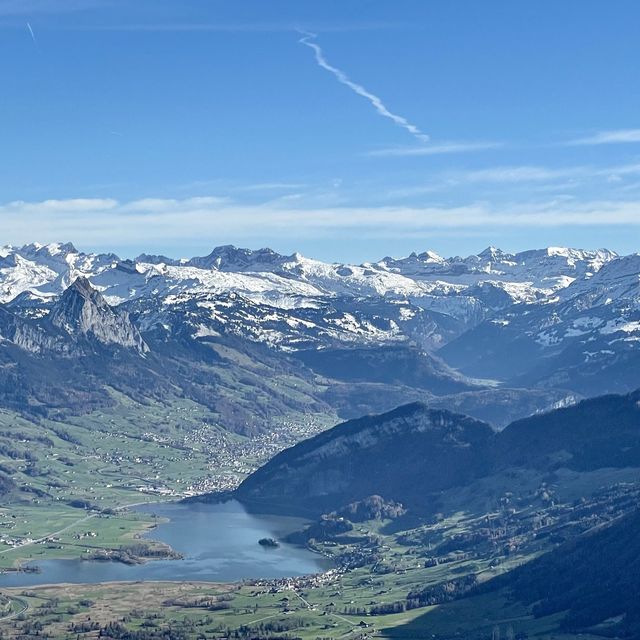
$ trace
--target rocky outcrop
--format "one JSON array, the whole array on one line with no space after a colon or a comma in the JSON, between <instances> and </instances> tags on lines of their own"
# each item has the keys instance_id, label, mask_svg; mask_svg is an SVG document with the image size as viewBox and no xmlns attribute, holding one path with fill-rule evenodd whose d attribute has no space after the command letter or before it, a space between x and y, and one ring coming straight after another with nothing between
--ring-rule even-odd
<instances>
[{"instance_id":1,"label":"rocky outcrop","mask_svg":"<svg viewBox=\"0 0 640 640\"><path fill-rule=\"evenodd\" d=\"M127 313L116 308L111 307L97 290L93 288L87 279L80 277L75 280L63 293L53 307L48 319L51 325L63 331L73 337L79 337L94 340L104 345L115 345L136 350L140 353L148 352L148 348L137 329L131 322Z\"/></svg>"}]
</instances>

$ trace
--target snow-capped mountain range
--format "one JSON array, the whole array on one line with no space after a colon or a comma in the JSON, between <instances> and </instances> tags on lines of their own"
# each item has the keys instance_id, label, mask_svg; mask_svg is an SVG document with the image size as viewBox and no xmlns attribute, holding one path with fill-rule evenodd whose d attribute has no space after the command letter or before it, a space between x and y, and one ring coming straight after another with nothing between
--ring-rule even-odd
<instances>
[{"instance_id":1,"label":"snow-capped mountain range","mask_svg":"<svg viewBox=\"0 0 640 640\"><path fill-rule=\"evenodd\" d=\"M617 259L617 253L605 250L589 251L555 248L509 254L491 247L475 256L443 258L430 251L400 259L386 257L378 262L359 265L327 263L307 258L299 254L284 256L267 249L253 251L229 246L217 247L208 256L177 260L161 256L142 254L134 260L124 260L113 254L88 254L78 251L71 243L42 245L36 243L18 247L0 247L0 302L8 302L26 290L43 298L58 294L79 276L88 278L94 287L101 291L111 305L150 295L199 291L214 294L233 291L245 295L258 302L267 301L279 306L291 306L294 299L334 296L410 299L462 297L475 299L482 304L488 285L504 291L510 302L531 302L548 299L577 280L589 279L605 265Z\"/></svg>"},{"instance_id":2,"label":"snow-capped mountain range","mask_svg":"<svg viewBox=\"0 0 640 640\"><path fill-rule=\"evenodd\" d=\"M628 370L640 350L640 255L619 256L612 251L548 248L511 254L492 247L472 256L445 258L429 251L399 259L386 257L377 262L358 265L327 263L296 254L285 256L268 249L250 250L230 246L216 247L208 256L179 259L143 254L132 260L112 254L81 253L71 244L33 244L18 247L6 246L0 249L0 306L24 322L41 322L54 312L61 295L79 278L102 296L105 302L130 317L141 337L153 330L201 341L225 335L263 344L280 353L295 353L313 350L409 345L438 356L464 374L511 384L558 387L580 392L591 391L601 371L616 371L615 378L604 383L615 390L627 390L637 378ZM122 335L142 353L144 341L129 329L109 334ZM590 370L590 383L573 382L574 375L584 376Z\"/></svg>"}]
</instances>

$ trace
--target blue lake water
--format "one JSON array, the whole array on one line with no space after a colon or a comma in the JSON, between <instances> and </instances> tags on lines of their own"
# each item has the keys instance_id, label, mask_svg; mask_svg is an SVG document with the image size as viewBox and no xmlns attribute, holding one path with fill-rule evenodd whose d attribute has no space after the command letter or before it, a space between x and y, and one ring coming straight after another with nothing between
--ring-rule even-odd
<instances>
[{"instance_id":1,"label":"blue lake water","mask_svg":"<svg viewBox=\"0 0 640 640\"><path fill-rule=\"evenodd\" d=\"M230 582L248 578L275 578L308 574L324 570L330 567L329 561L319 555L298 546L282 543L276 548L264 548L257 543L260 538L269 537L281 540L285 535L302 527L305 521L298 518L250 514L239 502L232 501L222 504L167 504L147 505L136 510L154 514L170 520L145 535L166 543L185 557L181 560L160 560L132 566L121 563L73 560L53 560L37 562L42 573L11 573L0 576L0 587L64 583L93 583L111 581L201 581Z\"/></svg>"}]
</instances>

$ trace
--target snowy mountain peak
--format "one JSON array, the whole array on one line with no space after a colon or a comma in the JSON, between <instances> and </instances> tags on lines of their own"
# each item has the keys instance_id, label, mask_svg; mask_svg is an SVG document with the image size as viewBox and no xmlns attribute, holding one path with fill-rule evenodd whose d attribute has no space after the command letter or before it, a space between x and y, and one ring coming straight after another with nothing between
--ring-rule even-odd
<instances>
[{"instance_id":1,"label":"snowy mountain peak","mask_svg":"<svg viewBox=\"0 0 640 640\"><path fill-rule=\"evenodd\" d=\"M468 328L516 305L546 304L582 295L585 288L611 290L611 298L622 295L612 283L616 278L605 275L623 267L614 253L606 250L586 251L554 247L510 254L491 246L475 256L444 258L431 250L397 259L386 258L374 264L332 264L294 254L287 256L268 248L253 250L229 245L216 247L206 256L183 259L143 254L134 260L122 259L114 254L79 253L71 243L4 248L0 262L0 301L25 310L21 313L48 315L55 299L59 302L75 297L96 307L135 304L135 309L166 308L196 300L218 318L226 317L218 302L223 295L238 294L252 307L250 314L281 315L280 334L293 334L305 325L307 334L315 332L314 321L292 316L303 308L310 316L329 305L339 305L346 311L339 328L326 329L327 333L357 340L412 339L423 345L442 344L452 332ZM425 314L436 314L450 324L443 334L438 321L428 327L421 325ZM366 321L345 319L363 306L372 311ZM283 342L283 337L256 330L255 339ZM629 273L636 269L634 258L629 257ZM611 266L598 278L593 277L607 265ZM401 326L412 327L406 336Z\"/></svg>"},{"instance_id":2,"label":"snowy mountain peak","mask_svg":"<svg viewBox=\"0 0 640 640\"><path fill-rule=\"evenodd\" d=\"M567 262L569 264L574 264L578 262L587 262L597 264L602 264L617 257L616 253L606 249L590 250L586 250L562 247L549 247L542 249L538 249L525 251L515 254L515 259L522 263L537 261L543 261L548 259Z\"/></svg>"},{"instance_id":3,"label":"snowy mountain peak","mask_svg":"<svg viewBox=\"0 0 640 640\"><path fill-rule=\"evenodd\" d=\"M507 257L512 258L511 254L508 254L498 248L493 246L489 246L478 254L478 258L486 259L493 262L501 261Z\"/></svg>"},{"instance_id":4,"label":"snowy mountain peak","mask_svg":"<svg viewBox=\"0 0 640 640\"><path fill-rule=\"evenodd\" d=\"M586 274L561 292L561 297L566 300L580 296L588 295L591 299L591 304L599 304L622 300L635 301L640 310L640 254L631 254L608 261L594 274Z\"/></svg>"},{"instance_id":5,"label":"snowy mountain peak","mask_svg":"<svg viewBox=\"0 0 640 640\"><path fill-rule=\"evenodd\" d=\"M181 260L143 254L133 261L112 254L80 253L70 244L5 247L0 253L0 312L5 314L3 337L19 347L36 353L55 352L69 355L98 352L105 346L120 346L143 354L148 348L139 331L153 344L156 328L185 339L216 340L226 335L262 344L287 353L341 348L416 345L428 351L440 351L456 367L468 366L464 373L483 375L495 344L522 340L531 361L574 349L576 361L596 367L601 358L613 361L621 354L632 354L640 339L640 254L620 257L608 250L589 251L554 247L510 254L493 246L468 257L444 258L431 251L398 259L386 258L376 263L354 264L328 263L294 254L286 256L269 249L252 250L228 246L217 247L207 256ZM483 369L475 371L470 359L477 357ZM508 374L497 371L496 380Z\"/></svg>"},{"instance_id":6,"label":"snowy mountain peak","mask_svg":"<svg viewBox=\"0 0 640 640\"><path fill-rule=\"evenodd\" d=\"M214 269L225 272L258 271L271 271L274 267L278 267L285 262L294 260L293 256L284 256L268 248L254 250L236 247L232 245L217 246L208 256L191 258L186 264L199 268Z\"/></svg>"},{"instance_id":7,"label":"snowy mountain peak","mask_svg":"<svg viewBox=\"0 0 640 640\"><path fill-rule=\"evenodd\" d=\"M78 254L79 252L71 242L63 243L55 243L43 244L35 242L24 245L15 251L24 257L28 257L40 255L47 255L50 257L59 257L64 259L71 254Z\"/></svg>"},{"instance_id":8,"label":"snowy mountain peak","mask_svg":"<svg viewBox=\"0 0 640 640\"><path fill-rule=\"evenodd\" d=\"M99 296L98 292L92 287L88 279L81 276L76 278L63 294L63 297L71 295L72 293L76 293L86 299L90 299L94 295Z\"/></svg>"},{"instance_id":9,"label":"snowy mountain peak","mask_svg":"<svg viewBox=\"0 0 640 640\"><path fill-rule=\"evenodd\" d=\"M189 259L175 259L162 255L150 254L142 253L134 259L135 263L158 265L163 264L173 266L175 266L188 263Z\"/></svg>"},{"instance_id":10,"label":"snowy mountain peak","mask_svg":"<svg viewBox=\"0 0 640 640\"><path fill-rule=\"evenodd\" d=\"M431 251L432 250L427 250L416 257L421 261L427 263L436 263L440 264L446 262L445 258L444 258L435 252Z\"/></svg>"}]
</instances>

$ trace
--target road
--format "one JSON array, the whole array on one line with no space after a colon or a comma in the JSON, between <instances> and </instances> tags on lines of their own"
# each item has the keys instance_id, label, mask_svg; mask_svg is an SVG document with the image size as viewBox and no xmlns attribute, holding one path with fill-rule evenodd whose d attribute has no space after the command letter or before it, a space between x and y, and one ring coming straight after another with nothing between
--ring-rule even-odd
<instances>
[{"instance_id":1,"label":"road","mask_svg":"<svg viewBox=\"0 0 640 640\"><path fill-rule=\"evenodd\" d=\"M19 598L11 598L12 602L17 603L22 607L18 610L14 611L4 616L0 617L0 621L4 621L12 619L27 611L30 607L28 602L23 600Z\"/></svg>"},{"instance_id":2,"label":"road","mask_svg":"<svg viewBox=\"0 0 640 640\"><path fill-rule=\"evenodd\" d=\"M352 621L340 615L333 612L327 612L327 615L334 617L350 625L355 628L358 625ZM295 590L290 590L304 603L308 610L313 611L317 611L312 604L307 601L302 595ZM353 632L353 628L352 630L347 632L342 637L346 636ZM317 615L322 615L319 611Z\"/></svg>"},{"instance_id":3,"label":"road","mask_svg":"<svg viewBox=\"0 0 640 640\"><path fill-rule=\"evenodd\" d=\"M42 537L22 542L14 547L6 549L0 551L0 554L5 554L9 552L46 541L50 537L59 535L77 526L82 523L99 515L97 512L88 515L72 523L57 531L49 533Z\"/></svg>"},{"instance_id":4,"label":"road","mask_svg":"<svg viewBox=\"0 0 640 640\"><path fill-rule=\"evenodd\" d=\"M92 512L91 514L87 515L57 531L51 532L41 537L23 542L14 547L2 550L0 550L0 555L8 553L15 550L41 543L54 536L57 536L70 530L87 521L100 515L100 512ZM152 503L154 501L141 501L125 505L114 508L114 511L122 511L134 507Z\"/></svg>"}]
</instances>

